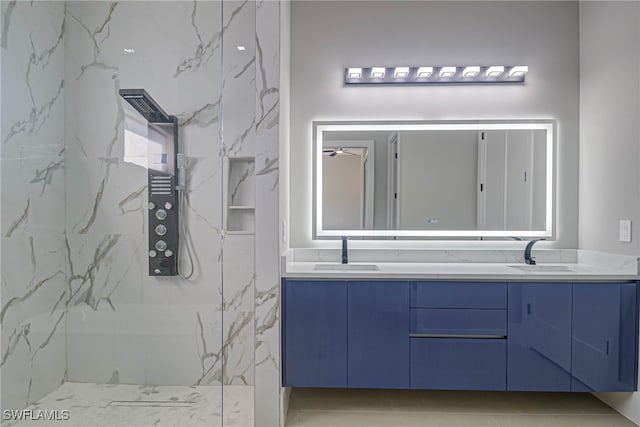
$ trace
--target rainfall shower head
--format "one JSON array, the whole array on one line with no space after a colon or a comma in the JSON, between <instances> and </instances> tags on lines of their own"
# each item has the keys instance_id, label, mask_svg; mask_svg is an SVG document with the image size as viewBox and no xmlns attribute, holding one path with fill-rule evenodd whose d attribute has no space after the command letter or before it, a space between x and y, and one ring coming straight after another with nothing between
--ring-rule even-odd
<instances>
[{"instance_id":1,"label":"rainfall shower head","mask_svg":"<svg viewBox=\"0 0 640 427\"><path fill-rule=\"evenodd\" d=\"M143 89L122 89L118 92L123 98L151 123L173 123L173 117L168 115L150 95Z\"/></svg>"}]
</instances>

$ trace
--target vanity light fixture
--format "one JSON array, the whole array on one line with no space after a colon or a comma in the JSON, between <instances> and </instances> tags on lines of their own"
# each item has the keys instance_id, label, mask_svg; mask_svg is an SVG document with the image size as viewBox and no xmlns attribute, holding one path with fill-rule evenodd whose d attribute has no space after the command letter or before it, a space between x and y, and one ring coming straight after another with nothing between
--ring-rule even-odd
<instances>
[{"instance_id":1,"label":"vanity light fixture","mask_svg":"<svg viewBox=\"0 0 640 427\"><path fill-rule=\"evenodd\" d=\"M386 67L373 67L371 70L371 77L373 78L380 79L384 78L386 69L384 68Z\"/></svg>"},{"instance_id":2,"label":"vanity light fixture","mask_svg":"<svg viewBox=\"0 0 640 427\"><path fill-rule=\"evenodd\" d=\"M519 65L494 65L490 66L474 65L461 66L433 66L353 67L344 68L344 85L396 85L400 84L407 85L469 84L477 84L524 83L529 66Z\"/></svg>"},{"instance_id":3,"label":"vanity light fixture","mask_svg":"<svg viewBox=\"0 0 640 427\"><path fill-rule=\"evenodd\" d=\"M500 77L504 72L504 66L491 66L487 69L486 73L486 77Z\"/></svg>"},{"instance_id":4,"label":"vanity light fixture","mask_svg":"<svg viewBox=\"0 0 640 427\"><path fill-rule=\"evenodd\" d=\"M480 67L478 66L468 66L464 68L463 73L463 77L468 78L472 78L477 76L480 72Z\"/></svg>"},{"instance_id":5,"label":"vanity light fixture","mask_svg":"<svg viewBox=\"0 0 640 427\"><path fill-rule=\"evenodd\" d=\"M439 76L442 78L450 78L454 77L457 71L457 67L445 66L447 67L443 67L440 69Z\"/></svg>"},{"instance_id":6,"label":"vanity light fixture","mask_svg":"<svg viewBox=\"0 0 640 427\"><path fill-rule=\"evenodd\" d=\"M394 78L404 78L408 77L409 73L409 67L396 67L394 73Z\"/></svg>"}]
</instances>

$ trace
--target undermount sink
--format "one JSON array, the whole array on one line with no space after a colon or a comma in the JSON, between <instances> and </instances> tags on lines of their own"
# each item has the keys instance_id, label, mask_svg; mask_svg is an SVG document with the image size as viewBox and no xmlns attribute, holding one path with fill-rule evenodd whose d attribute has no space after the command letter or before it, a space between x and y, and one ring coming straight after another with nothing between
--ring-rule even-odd
<instances>
[{"instance_id":1,"label":"undermount sink","mask_svg":"<svg viewBox=\"0 0 640 427\"><path fill-rule=\"evenodd\" d=\"M517 265L508 265L508 267L522 271L527 272L568 272L575 271L567 265L555 264L532 265L524 264L519 264Z\"/></svg>"},{"instance_id":2,"label":"undermount sink","mask_svg":"<svg viewBox=\"0 0 640 427\"><path fill-rule=\"evenodd\" d=\"M380 269L377 265L373 264L318 264L314 265L314 270L319 271L379 271Z\"/></svg>"}]
</instances>

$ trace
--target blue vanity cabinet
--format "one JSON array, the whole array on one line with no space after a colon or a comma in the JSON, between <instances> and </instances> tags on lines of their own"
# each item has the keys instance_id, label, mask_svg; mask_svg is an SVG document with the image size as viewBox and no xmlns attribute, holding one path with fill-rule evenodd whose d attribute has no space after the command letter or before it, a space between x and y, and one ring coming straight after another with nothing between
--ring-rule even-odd
<instances>
[{"instance_id":1,"label":"blue vanity cabinet","mask_svg":"<svg viewBox=\"0 0 640 427\"><path fill-rule=\"evenodd\" d=\"M348 363L347 367L348 387L361 388L409 388L409 286L407 282L349 282L348 287Z\"/></svg>"},{"instance_id":2,"label":"blue vanity cabinet","mask_svg":"<svg viewBox=\"0 0 640 427\"><path fill-rule=\"evenodd\" d=\"M284 284L283 301L283 360L285 368L283 372L283 382L284 386L303 387L347 387L347 281L310 281L286 280Z\"/></svg>"},{"instance_id":3,"label":"blue vanity cabinet","mask_svg":"<svg viewBox=\"0 0 640 427\"><path fill-rule=\"evenodd\" d=\"M573 284L572 332L572 391L636 391L637 347L637 306L636 283L603 283L601 284Z\"/></svg>"},{"instance_id":4,"label":"blue vanity cabinet","mask_svg":"<svg viewBox=\"0 0 640 427\"><path fill-rule=\"evenodd\" d=\"M420 389L483 390L506 390L506 348L507 324L507 283L459 282L416 282L411 284L410 375L410 387Z\"/></svg>"},{"instance_id":5,"label":"blue vanity cabinet","mask_svg":"<svg viewBox=\"0 0 640 427\"><path fill-rule=\"evenodd\" d=\"M508 294L508 350L507 389L517 391L571 391L571 323L572 283L509 283Z\"/></svg>"},{"instance_id":6,"label":"blue vanity cabinet","mask_svg":"<svg viewBox=\"0 0 640 427\"><path fill-rule=\"evenodd\" d=\"M282 347L283 385L295 387L411 388L418 389L603 392L614 391L635 391L637 387L638 333L638 283L496 282L333 280L296 280L284 279L282 296Z\"/></svg>"}]
</instances>

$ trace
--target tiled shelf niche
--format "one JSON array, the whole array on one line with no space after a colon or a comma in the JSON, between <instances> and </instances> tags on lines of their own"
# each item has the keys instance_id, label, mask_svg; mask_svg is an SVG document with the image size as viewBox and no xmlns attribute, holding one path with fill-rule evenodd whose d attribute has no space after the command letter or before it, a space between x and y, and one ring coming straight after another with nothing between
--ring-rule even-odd
<instances>
[{"instance_id":1,"label":"tiled shelf niche","mask_svg":"<svg viewBox=\"0 0 640 427\"><path fill-rule=\"evenodd\" d=\"M227 164L227 181L226 204L226 234L255 234L255 157L229 157Z\"/></svg>"}]
</instances>

